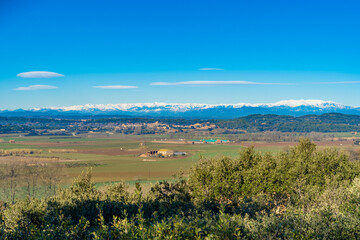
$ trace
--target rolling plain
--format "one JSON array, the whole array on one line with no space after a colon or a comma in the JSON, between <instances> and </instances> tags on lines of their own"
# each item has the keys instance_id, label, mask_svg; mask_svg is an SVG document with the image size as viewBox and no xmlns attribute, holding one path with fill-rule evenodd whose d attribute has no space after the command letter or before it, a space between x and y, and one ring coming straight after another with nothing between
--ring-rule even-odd
<instances>
[{"instance_id":1,"label":"rolling plain","mask_svg":"<svg viewBox=\"0 0 360 240\"><path fill-rule=\"evenodd\" d=\"M0 150L7 151L12 151L20 149L37 150L32 153L19 156L2 156L0 159L10 159L14 161L28 159L49 162L53 161L58 163L62 170L62 176L61 184L68 184L85 169L92 168L93 180L99 185L122 180L131 183L138 181L143 182L155 182L161 180L169 180L181 172L186 177L188 170L201 158L207 158L227 156L236 157L243 148L253 146L256 151L264 153L268 152L275 153L285 150L298 142L280 141L275 142L265 141L233 141L221 144L193 144L175 136L163 135L136 135L93 133L95 134L84 134L74 137L69 136L63 137L59 136L24 136L17 134L0 135ZM313 142L320 148L327 147L336 147L348 152L356 152L360 150L360 146L353 144L358 137L352 133L336 133L327 138L324 134L322 140ZM185 156L164 157L164 158L154 156L140 157L140 155L150 151L156 151L160 149L170 149L176 151L186 152ZM216 139L224 139L224 136L211 136Z\"/></svg>"}]
</instances>

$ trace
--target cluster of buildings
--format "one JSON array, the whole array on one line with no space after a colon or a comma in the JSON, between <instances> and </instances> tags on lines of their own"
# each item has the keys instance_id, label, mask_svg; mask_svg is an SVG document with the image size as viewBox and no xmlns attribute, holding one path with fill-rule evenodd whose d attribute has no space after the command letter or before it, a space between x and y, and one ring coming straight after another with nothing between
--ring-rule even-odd
<instances>
[{"instance_id":1,"label":"cluster of buildings","mask_svg":"<svg viewBox=\"0 0 360 240\"><path fill-rule=\"evenodd\" d=\"M157 150L149 151L145 153L140 155L140 157L167 157L180 156L184 156L188 154L186 152L174 151L170 149L161 149Z\"/></svg>"},{"instance_id":2,"label":"cluster of buildings","mask_svg":"<svg viewBox=\"0 0 360 240\"><path fill-rule=\"evenodd\" d=\"M160 149L158 150L152 150L140 155L140 157L165 157L184 156L188 154L186 152L176 151L169 149ZM186 141L186 143L191 144L222 144L231 142L229 140L211 139L202 139L196 140L198 139L194 139L190 141Z\"/></svg>"},{"instance_id":3,"label":"cluster of buildings","mask_svg":"<svg viewBox=\"0 0 360 240\"><path fill-rule=\"evenodd\" d=\"M192 144L219 144L228 143L231 141L227 140L213 139L205 139L197 140L199 139L195 139L191 140L192 142Z\"/></svg>"}]
</instances>

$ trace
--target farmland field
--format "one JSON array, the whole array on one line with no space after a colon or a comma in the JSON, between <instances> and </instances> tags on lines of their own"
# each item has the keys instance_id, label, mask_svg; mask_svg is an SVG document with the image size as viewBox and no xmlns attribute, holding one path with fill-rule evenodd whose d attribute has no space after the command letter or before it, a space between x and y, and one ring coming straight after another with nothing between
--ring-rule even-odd
<instances>
[{"instance_id":1,"label":"farmland field","mask_svg":"<svg viewBox=\"0 0 360 240\"><path fill-rule=\"evenodd\" d=\"M153 181L165 179L171 179L173 175L183 171L185 174L196 161L201 157L205 157L228 156L232 157L237 156L240 150L245 147L254 146L255 150L263 153L268 152L276 153L296 144L296 142L240 142L224 144L185 144L181 142L176 143L177 139L169 140L166 135L129 135L115 134L111 135L101 134L93 134L91 135L82 135L75 137L26 137L19 135L8 135L0 136L3 142L0 142L0 150L23 149L34 149L41 150L41 152L32 154L31 158L39 157L39 159L56 158L63 168L63 173L65 177L62 181L63 184L67 184L85 169L91 166L94 181L100 184L106 182L110 182L124 180L129 182L136 181ZM170 149L176 151L186 152L187 156L172 157L168 158L148 157L145 158L138 156L147 152L149 150ZM338 147L346 150L350 148L359 148L354 145L352 140L347 139L334 141L326 140L315 143L320 147ZM9 143L10 139L14 142ZM349 135L343 134L344 137Z\"/></svg>"}]
</instances>

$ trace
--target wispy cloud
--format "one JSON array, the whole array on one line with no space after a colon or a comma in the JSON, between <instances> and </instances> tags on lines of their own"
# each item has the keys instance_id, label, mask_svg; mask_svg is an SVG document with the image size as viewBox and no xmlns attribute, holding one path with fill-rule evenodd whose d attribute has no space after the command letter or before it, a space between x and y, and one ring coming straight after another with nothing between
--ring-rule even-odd
<instances>
[{"instance_id":1,"label":"wispy cloud","mask_svg":"<svg viewBox=\"0 0 360 240\"><path fill-rule=\"evenodd\" d=\"M160 86L171 86L188 85L192 86L209 85L316 85L320 85L351 84L360 84L360 81L342 81L326 82L322 82L294 83L272 83L262 82L242 81L184 81L180 82L154 82L149 85Z\"/></svg>"},{"instance_id":2,"label":"wispy cloud","mask_svg":"<svg viewBox=\"0 0 360 240\"><path fill-rule=\"evenodd\" d=\"M41 71L31 71L29 72L25 72L17 74L18 77L27 78L48 78L63 77L64 75L55 72Z\"/></svg>"},{"instance_id":3,"label":"wispy cloud","mask_svg":"<svg viewBox=\"0 0 360 240\"><path fill-rule=\"evenodd\" d=\"M219 68L200 68L197 70L204 71L220 71L225 69Z\"/></svg>"},{"instance_id":4,"label":"wispy cloud","mask_svg":"<svg viewBox=\"0 0 360 240\"><path fill-rule=\"evenodd\" d=\"M121 85L120 85L109 85L105 86L93 86L93 88L106 89L134 89L139 87L135 86Z\"/></svg>"},{"instance_id":5,"label":"wispy cloud","mask_svg":"<svg viewBox=\"0 0 360 240\"><path fill-rule=\"evenodd\" d=\"M45 90L54 89L58 88L56 86L46 85L30 85L32 86L22 87L14 88L14 90L19 91L26 91L41 90Z\"/></svg>"},{"instance_id":6,"label":"wispy cloud","mask_svg":"<svg viewBox=\"0 0 360 240\"><path fill-rule=\"evenodd\" d=\"M168 86L187 85L284 85L281 83L269 83L259 82L241 81L185 81L181 82L155 82L151 83L151 85L160 86Z\"/></svg>"},{"instance_id":7,"label":"wispy cloud","mask_svg":"<svg viewBox=\"0 0 360 240\"><path fill-rule=\"evenodd\" d=\"M360 82L360 81L336 81L334 82L315 82L311 84L359 84Z\"/></svg>"}]
</instances>

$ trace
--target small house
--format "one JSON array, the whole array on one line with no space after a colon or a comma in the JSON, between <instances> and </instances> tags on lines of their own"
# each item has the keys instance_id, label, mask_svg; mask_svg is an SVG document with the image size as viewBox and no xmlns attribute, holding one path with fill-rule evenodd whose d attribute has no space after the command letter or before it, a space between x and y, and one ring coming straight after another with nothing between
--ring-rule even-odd
<instances>
[{"instance_id":1,"label":"small house","mask_svg":"<svg viewBox=\"0 0 360 240\"><path fill-rule=\"evenodd\" d=\"M213 144L217 143L217 140L215 139L203 139L202 141L207 144L209 144L207 143Z\"/></svg>"},{"instance_id":2,"label":"small house","mask_svg":"<svg viewBox=\"0 0 360 240\"><path fill-rule=\"evenodd\" d=\"M161 149L159 150L158 151L158 155L161 156L166 157L170 157L174 155L174 151L169 149Z\"/></svg>"}]
</instances>

